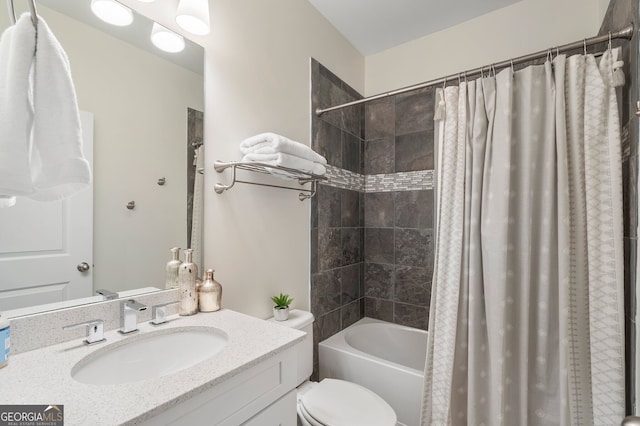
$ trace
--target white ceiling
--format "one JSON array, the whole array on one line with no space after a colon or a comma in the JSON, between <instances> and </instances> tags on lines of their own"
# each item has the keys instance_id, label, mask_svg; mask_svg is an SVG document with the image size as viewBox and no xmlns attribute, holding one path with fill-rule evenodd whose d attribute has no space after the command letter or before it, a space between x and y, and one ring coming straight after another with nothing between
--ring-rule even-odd
<instances>
[{"instance_id":1,"label":"white ceiling","mask_svg":"<svg viewBox=\"0 0 640 426\"><path fill-rule=\"evenodd\" d=\"M347 38L356 49L366 56L370 55L455 25L506 6L516 3L521 0L307 0L332 23L335 28Z\"/></svg>"}]
</instances>

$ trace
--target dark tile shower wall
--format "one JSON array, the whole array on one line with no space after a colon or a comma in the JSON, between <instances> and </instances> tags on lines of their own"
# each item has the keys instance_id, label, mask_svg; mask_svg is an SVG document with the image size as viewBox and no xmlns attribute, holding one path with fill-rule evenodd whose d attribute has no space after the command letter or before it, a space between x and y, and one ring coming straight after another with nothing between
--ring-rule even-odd
<instances>
[{"instance_id":1,"label":"dark tile shower wall","mask_svg":"<svg viewBox=\"0 0 640 426\"><path fill-rule=\"evenodd\" d=\"M420 328L426 329L428 321L433 260L434 198L433 190L390 190L391 188L368 188L365 198L364 307L366 316ZM366 175L388 174L434 169L433 122L434 98L433 89L423 89L368 103L365 107L364 128L365 132L364 167Z\"/></svg>"},{"instance_id":2,"label":"dark tile shower wall","mask_svg":"<svg viewBox=\"0 0 640 426\"><path fill-rule=\"evenodd\" d=\"M330 166L351 176L349 183L334 181L331 174L328 184L319 186L317 196L312 199L311 234L311 310L316 319L314 325L314 349L318 343L366 316L426 329L433 263L433 190L422 188L417 190L409 184L388 184L399 171L407 174L434 169L433 130L433 89L412 92L361 106L356 106L312 117L312 148L326 157ZM361 98L359 94L313 59L311 64L312 92L312 109L325 108ZM366 178L379 177L373 185L367 185ZM314 370L317 375L317 350L314 350Z\"/></svg>"},{"instance_id":3,"label":"dark tile shower wall","mask_svg":"<svg viewBox=\"0 0 640 426\"><path fill-rule=\"evenodd\" d=\"M363 195L357 190L340 188L327 185L319 185L317 194L311 201L311 277L310 282L311 310L315 317L314 328L314 375L317 379L318 364L317 357L317 344L363 317L362 293L363 279ZM325 114L320 118L312 114L312 148L327 158L330 165L358 174L362 174L362 107L358 106ZM316 61L312 59L312 108L326 107L361 98L359 94Z\"/></svg>"},{"instance_id":4,"label":"dark tile shower wall","mask_svg":"<svg viewBox=\"0 0 640 426\"><path fill-rule=\"evenodd\" d=\"M622 60L624 60L625 86L618 91L621 118L623 161L622 165L624 226L625 304L626 360L627 415L633 413L633 402L638 391L633 389L633 379L637 373L637 367L631 361L635 356L635 350L633 344L637 335L634 324L634 316L637 308L633 303L635 296L636 264L638 209L637 197L638 149L638 120L635 115L635 103L638 98L638 40L636 34L631 42L621 41L615 41L614 46L622 46ZM635 21L636 33L639 13L637 0L611 0L600 30L600 34L606 34L610 31L617 31Z\"/></svg>"}]
</instances>

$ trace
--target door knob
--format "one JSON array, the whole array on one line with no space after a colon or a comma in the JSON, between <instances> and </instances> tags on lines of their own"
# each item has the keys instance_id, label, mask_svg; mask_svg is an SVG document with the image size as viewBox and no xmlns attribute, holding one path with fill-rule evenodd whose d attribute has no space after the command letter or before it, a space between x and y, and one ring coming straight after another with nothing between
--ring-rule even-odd
<instances>
[{"instance_id":1,"label":"door knob","mask_svg":"<svg viewBox=\"0 0 640 426\"><path fill-rule=\"evenodd\" d=\"M77 265L77 267L78 271L82 272L86 272L90 269L90 265L86 262L82 262Z\"/></svg>"}]
</instances>

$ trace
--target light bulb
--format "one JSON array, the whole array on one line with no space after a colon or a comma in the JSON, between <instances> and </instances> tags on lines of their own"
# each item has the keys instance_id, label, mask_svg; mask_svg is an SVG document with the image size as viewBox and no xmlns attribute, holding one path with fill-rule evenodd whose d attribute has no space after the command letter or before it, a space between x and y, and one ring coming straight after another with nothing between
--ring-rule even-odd
<instances>
[{"instance_id":1,"label":"light bulb","mask_svg":"<svg viewBox=\"0 0 640 426\"><path fill-rule=\"evenodd\" d=\"M159 24L154 22L151 34L151 40L154 45L160 49L167 52L173 53L182 51L185 47L185 43L183 37Z\"/></svg>"},{"instance_id":2,"label":"light bulb","mask_svg":"<svg viewBox=\"0 0 640 426\"><path fill-rule=\"evenodd\" d=\"M210 29L209 11L208 0L180 0L177 10L176 17L177 24L185 30L198 35L204 35L209 33Z\"/></svg>"},{"instance_id":3,"label":"light bulb","mask_svg":"<svg viewBox=\"0 0 640 426\"><path fill-rule=\"evenodd\" d=\"M125 26L130 25L133 21L133 13L131 9L124 5L114 0L91 0L91 9L96 16L107 23L118 26Z\"/></svg>"}]
</instances>

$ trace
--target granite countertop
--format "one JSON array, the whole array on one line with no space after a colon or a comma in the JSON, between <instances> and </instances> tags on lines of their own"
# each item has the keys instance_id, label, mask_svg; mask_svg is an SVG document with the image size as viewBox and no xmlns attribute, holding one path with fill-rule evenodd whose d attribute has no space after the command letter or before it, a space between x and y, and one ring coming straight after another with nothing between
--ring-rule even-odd
<instances>
[{"instance_id":1,"label":"granite countertop","mask_svg":"<svg viewBox=\"0 0 640 426\"><path fill-rule=\"evenodd\" d=\"M0 369L0 404L25 404L64 405L65 425L135 424L153 417L203 391L220 383L301 341L305 337L303 332L229 310L224 309L213 313L200 313L189 317L171 316L165 325L154 326L147 322L137 324L140 330L132 335L123 336L114 330L105 333L107 342L90 346L83 344L81 339L71 341L11 356L7 367ZM224 331L228 336L228 342L224 349L207 360L174 374L152 379L115 385L91 385L78 382L71 377L71 370L75 364L89 354L124 339L137 339L150 332L190 326L208 326Z\"/></svg>"}]
</instances>

